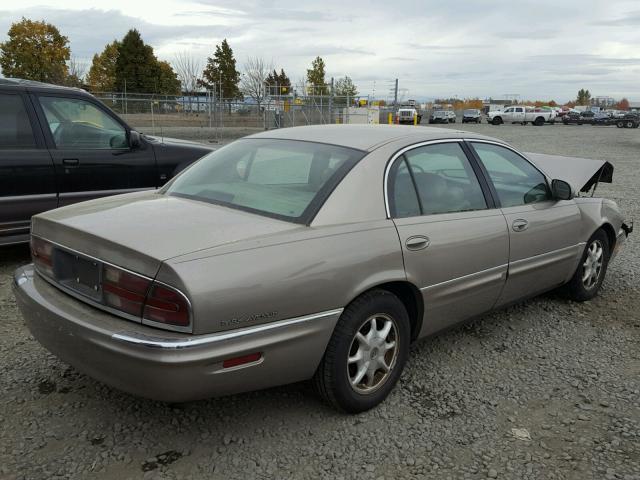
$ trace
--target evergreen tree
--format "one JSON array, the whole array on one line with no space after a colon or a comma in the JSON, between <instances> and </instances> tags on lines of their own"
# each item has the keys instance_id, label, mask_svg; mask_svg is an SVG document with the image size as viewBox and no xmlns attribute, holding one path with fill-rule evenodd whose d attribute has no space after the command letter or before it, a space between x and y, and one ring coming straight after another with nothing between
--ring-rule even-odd
<instances>
[{"instance_id":1,"label":"evergreen tree","mask_svg":"<svg viewBox=\"0 0 640 480\"><path fill-rule=\"evenodd\" d=\"M62 35L54 25L41 21L32 21L23 17L21 21L12 24L8 32L8 40L0 44L0 67L4 76L54 83L63 83L67 77L68 69L66 62L70 59L70 50L67 37Z\"/></svg>"},{"instance_id":2,"label":"evergreen tree","mask_svg":"<svg viewBox=\"0 0 640 480\"><path fill-rule=\"evenodd\" d=\"M321 57L317 56L312 62L311 69L307 69L307 81L311 89L311 95L327 95L328 91L325 79L325 63Z\"/></svg>"},{"instance_id":3,"label":"evergreen tree","mask_svg":"<svg viewBox=\"0 0 640 480\"><path fill-rule=\"evenodd\" d=\"M591 99L591 95L589 91L590 90L580 89L577 96L576 103L578 105L590 105Z\"/></svg>"},{"instance_id":4,"label":"evergreen tree","mask_svg":"<svg viewBox=\"0 0 640 480\"><path fill-rule=\"evenodd\" d=\"M176 73L168 62L164 61L159 61L158 64L159 70L158 83L156 91L161 94L170 95L179 95L181 91L181 83Z\"/></svg>"},{"instance_id":5,"label":"evergreen tree","mask_svg":"<svg viewBox=\"0 0 640 480\"><path fill-rule=\"evenodd\" d=\"M291 91L291 81L282 68L279 74L274 68L273 72L268 75L266 81L265 80L266 85L270 87L269 92L272 95L288 95Z\"/></svg>"},{"instance_id":6,"label":"evergreen tree","mask_svg":"<svg viewBox=\"0 0 640 480\"><path fill-rule=\"evenodd\" d=\"M137 30L133 29L126 34L120 43L118 50L118 54L115 66L115 86L118 91L136 92L145 93L154 93L158 91L158 81L160 74L160 68L151 46L145 44Z\"/></svg>"},{"instance_id":7,"label":"evergreen tree","mask_svg":"<svg viewBox=\"0 0 640 480\"><path fill-rule=\"evenodd\" d=\"M240 73L236 68L236 61L234 57L233 52L225 38L220 45L216 45L214 56L208 58L207 63L202 74L202 79L198 81L200 85L210 90L213 90L225 100L241 99L243 96L239 87L240 79Z\"/></svg>"}]
</instances>

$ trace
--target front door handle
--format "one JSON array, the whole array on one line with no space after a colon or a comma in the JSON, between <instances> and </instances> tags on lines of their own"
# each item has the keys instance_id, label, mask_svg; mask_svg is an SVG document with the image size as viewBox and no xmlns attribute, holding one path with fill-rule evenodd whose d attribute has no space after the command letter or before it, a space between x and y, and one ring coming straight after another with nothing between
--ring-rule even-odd
<instances>
[{"instance_id":1,"label":"front door handle","mask_svg":"<svg viewBox=\"0 0 640 480\"><path fill-rule=\"evenodd\" d=\"M62 161L63 165L68 166L78 166L79 164L79 159L77 158L64 158Z\"/></svg>"},{"instance_id":2,"label":"front door handle","mask_svg":"<svg viewBox=\"0 0 640 480\"><path fill-rule=\"evenodd\" d=\"M512 228L515 232L519 232L524 231L528 228L528 221L527 221L523 219L516 219L512 224Z\"/></svg>"},{"instance_id":3,"label":"front door handle","mask_svg":"<svg viewBox=\"0 0 640 480\"><path fill-rule=\"evenodd\" d=\"M427 248L430 244L429 238L425 236L418 235L414 236L408 238L405 243L407 249L415 251L416 250L421 250Z\"/></svg>"}]
</instances>

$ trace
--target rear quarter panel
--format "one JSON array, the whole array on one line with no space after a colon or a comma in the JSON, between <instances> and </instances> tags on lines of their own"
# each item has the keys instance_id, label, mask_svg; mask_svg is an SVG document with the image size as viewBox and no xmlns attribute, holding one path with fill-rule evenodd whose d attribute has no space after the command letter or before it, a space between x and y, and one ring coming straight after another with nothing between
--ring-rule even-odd
<instances>
[{"instance_id":1,"label":"rear quarter panel","mask_svg":"<svg viewBox=\"0 0 640 480\"><path fill-rule=\"evenodd\" d=\"M381 283L406 279L397 232L391 219L354 224L309 228L266 240L241 242L172 259L162 265L157 278L161 281L180 287L192 302L194 317L194 333L200 334L233 329L311 314L344 307L359 294Z\"/></svg>"}]
</instances>

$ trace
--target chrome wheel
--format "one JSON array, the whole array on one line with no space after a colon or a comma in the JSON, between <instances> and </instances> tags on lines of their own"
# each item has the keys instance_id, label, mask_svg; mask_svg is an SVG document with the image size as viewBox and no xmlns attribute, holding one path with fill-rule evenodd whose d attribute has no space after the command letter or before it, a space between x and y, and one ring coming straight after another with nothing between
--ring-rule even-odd
<instances>
[{"instance_id":1,"label":"chrome wheel","mask_svg":"<svg viewBox=\"0 0 640 480\"><path fill-rule=\"evenodd\" d=\"M604 249L602 243L598 240L594 240L588 248L587 255L583 264L583 270L582 281L585 288L589 290L596 286L599 280L602 270Z\"/></svg>"},{"instance_id":2,"label":"chrome wheel","mask_svg":"<svg viewBox=\"0 0 640 480\"><path fill-rule=\"evenodd\" d=\"M369 394L380 388L387 380L396 363L399 349L398 340L398 332L396 322L391 316L384 314L375 314L365 320L355 335L351 343L347 364L348 377L352 388L358 393Z\"/></svg>"}]
</instances>

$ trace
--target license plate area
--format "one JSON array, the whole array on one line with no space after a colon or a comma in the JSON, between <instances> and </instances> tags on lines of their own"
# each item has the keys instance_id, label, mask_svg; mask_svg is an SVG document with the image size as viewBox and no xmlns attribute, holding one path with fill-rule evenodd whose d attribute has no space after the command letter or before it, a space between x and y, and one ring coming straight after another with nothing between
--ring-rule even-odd
<instances>
[{"instance_id":1,"label":"license plate area","mask_svg":"<svg viewBox=\"0 0 640 480\"><path fill-rule=\"evenodd\" d=\"M58 283L67 288L90 298L96 301L100 301L102 297L101 281L102 273L102 264L95 260L73 253L58 249L55 249L53 257L54 274Z\"/></svg>"}]
</instances>

